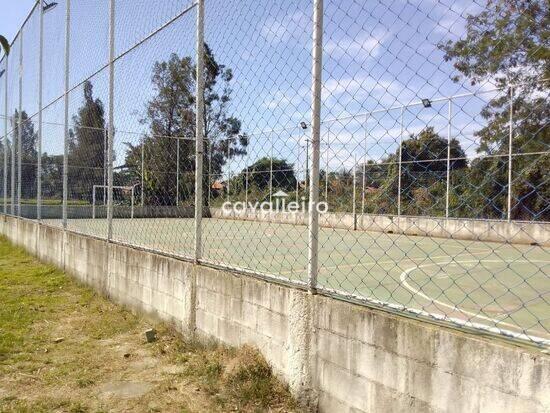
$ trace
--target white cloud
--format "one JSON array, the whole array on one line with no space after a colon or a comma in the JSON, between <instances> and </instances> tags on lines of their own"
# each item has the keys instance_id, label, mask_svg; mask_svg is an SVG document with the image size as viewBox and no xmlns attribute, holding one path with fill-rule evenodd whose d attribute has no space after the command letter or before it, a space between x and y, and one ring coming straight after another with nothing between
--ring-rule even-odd
<instances>
[{"instance_id":1,"label":"white cloud","mask_svg":"<svg viewBox=\"0 0 550 413\"><path fill-rule=\"evenodd\" d=\"M355 59L359 56L365 56L374 57L378 56L382 47L384 41L388 36L387 31L382 33L375 34L363 33L355 38L347 37L337 40L333 39L329 40L324 46L324 52L329 56L335 58L346 56Z\"/></svg>"},{"instance_id":2,"label":"white cloud","mask_svg":"<svg viewBox=\"0 0 550 413\"><path fill-rule=\"evenodd\" d=\"M352 95L359 90L371 93L374 91L383 92L395 89L393 83L383 80L375 80L372 76L361 74L362 75L344 77L339 79L331 78L324 82L323 89L324 99L347 93Z\"/></svg>"}]
</instances>

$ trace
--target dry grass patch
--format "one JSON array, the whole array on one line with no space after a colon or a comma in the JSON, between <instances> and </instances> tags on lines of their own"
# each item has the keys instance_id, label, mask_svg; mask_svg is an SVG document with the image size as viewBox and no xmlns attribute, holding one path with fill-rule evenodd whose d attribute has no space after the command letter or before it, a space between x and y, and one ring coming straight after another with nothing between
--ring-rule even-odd
<instances>
[{"instance_id":1,"label":"dry grass patch","mask_svg":"<svg viewBox=\"0 0 550 413\"><path fill-rule=\"evenodd\" d=\"M186 339L164 325L141 318L101 297L88 288L84 287L51 266L44 265L0 237L0 369L0 412L83 412L230 412L299 411L286 387L276 379L270 367L257 351L250 347L237 349ZM158 341L146 343L144 331L151 327L158 329Z\"/></svg>"}]
</instances>

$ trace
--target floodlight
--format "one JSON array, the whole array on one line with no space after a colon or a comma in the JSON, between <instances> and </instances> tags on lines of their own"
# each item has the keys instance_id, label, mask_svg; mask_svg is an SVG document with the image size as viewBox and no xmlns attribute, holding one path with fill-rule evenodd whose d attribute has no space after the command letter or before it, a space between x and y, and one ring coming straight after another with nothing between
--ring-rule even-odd
<instances>
[{"instance_id":1,"label":"floodlight","mask_svg":"<svg viewBox=\"0 0 550 413\"><path fill-rule=\"evenodd\" d=\"M306 129L309 127L307 126L306 122L302 121L301 123L300 121L300 127L305 130Z\"/></svg>"},{"instance_id":2,"label":"floodlight","mask_svg":"<svg viewBox=\"0 0 550 413\"><path fill-rule=\"evenodd\" d=\"M430 99L424 98L423 100L422 98L422 103L425 108L428 108L432 106L432 101L431 103Z\"/></svg>"},{"instance_id":3,"label":"floodlight","mask_svg":"<svg viewBox=\"0 0 550 413\"><path fill-rule=\"evenodd\" d=\"M52 2L48 3L44 0L43 1L43 5L42 9L43 13L44 13L51 10L57 6L59 4L56 2Z\"/></svg>"}]
</instances>

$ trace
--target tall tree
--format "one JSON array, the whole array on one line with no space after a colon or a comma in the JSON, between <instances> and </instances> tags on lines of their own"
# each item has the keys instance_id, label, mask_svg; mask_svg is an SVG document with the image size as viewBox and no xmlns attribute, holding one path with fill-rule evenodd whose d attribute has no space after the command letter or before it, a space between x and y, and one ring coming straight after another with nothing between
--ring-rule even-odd
<instances>
[{"instance_id":1,"label":"tall tree","mask_svg":"<svg viewBox=\"0 0 550 413\"><path fill-rule=\"evenodd\" d=\"M296 189L296 177L293 165L289 164L285 159L263 157L256 161L245 170L240 173L237 179L244 190L246 175L248 173L248 184L250 188L254 187L260 190L264 190L270 187L270 181L274 193L279 190L290 191Z\"/></svg>"},{"instance_id":2,"label":"tall tree","mask_svg":"<svg viewBox=\"0 0 550 413\"><path fill-rule=\"evenodd\" d=\"M21 120L17 109L11 119L11 125L13 132L13 142L15 145L15 158L18 162L21 158L21 194L22 198L34 198L36 194L37 184L36 178L37 174L37 152L36 147L37 135L34 129L34 123L30 120L26 111L21 111ZM19 156L19 147L21 147L21 156ZM19 143L20 135L22 140ZM21 126L21 136L20 130L19 126Z\"/></svg>"},{"instance_id":3,"label":"tall tree","mask_svg":"<svg viewBox=\"0 0 550 413\"><path fill-rule=\"evenodd\" d=\"M485 8L480 14L468 16L465 37L457 41L449 41L439 46L445 53L445 59L453 62L459 74L453 79L458 82L466 79L473 85L491 81L503 88L503 92L488 103L480 114L487 120L487 125L475 134L480 138L479 155L489 157L472 163L472 177L479 179L471 183L470 197L477 203L489 202L484 213L492 217L504 217L507 213L507 180L509 140L509 120L511 110L513 118L513 132L512 153L522 155L513 157L512 219L550 219L550 209L547 204L550 197L550 185L546 176L550 166L550 132L547 126L550 120L550 106L548 102L548 84L550 77L550 25L549 4L548 0L488 0ZM493 182L489 182L487 172L491 170Z\"/></svg>"},{"instance_id":4,"label":"tall tree","mask_svg":"<svg viewBox=\"0 0 550 413\"><path fill-rule=\"evenodd\" d=\"M450 173L467 167L466 155L459 142L456 138L452 138L449 142L434 131L434 127L427 127L419 133L403 141L401 147L401 200L403 213L415 215L439 215L444 212L447 163L447 151L449 150L450 160L449 165ZM396 162L390 167L390 173L398 174L399 148L392 157ZM397 179L393 179L390 184L397 190Z\"/></svg>"},{"instance_id":5,"label":"tall tree","mask_svg":"<svg viewBox=\"0 0 550 413\"><path fill-rule=\"evenodd\" d=\"M83 102L73 119L74 126L69 135L69 147L68 160L69 164L68 175L70 196L80 199L91 200L93 185L99 185L103 184L106 160L106 147L105 143L106 127L104 106L101 100L93 97L93 86L90 81L86 81L83 86Z\"/></svg>"},{"instance_id":6,"label":"tall tree","mask_svg":"<svg viewBox=\"0 0 550 413\"><path fill-rule=\"evenodd\" d=\"M49 155L45 152L42 156L42 194L45 199L54 199L61 202L63 193L63 155Z\"/></svg>"},{"instance_id":7,"label":"tall tree","mask_svg":"<svg viewBox=\"0 0 550 413\"><path fill-rule=\"evenodd\" d=\"M195 137L195 111L196 67L190 57L180 57L173 53L167 61L156 62L153 67L152 82L156 96L147 103L146 115L141 121L149 126L149 131L140 144L136 145L129 144L124 166L134 173L137 180L143 172L146 204L173 205L176 197L176 179L178 144L179 140L180 201L188 204L193 201ZM205 185L208 184L208 170L213 176L221 174L227 159L244 154L248 139L241 131L241 122L233 116L229 116L229 104L231 100L231 92L232 70L217 62L210 48L205 44L205 93L204 135L205 141L204 158ZM142 172L142 154L144 167Z\"/></svg>"}]
</instances>

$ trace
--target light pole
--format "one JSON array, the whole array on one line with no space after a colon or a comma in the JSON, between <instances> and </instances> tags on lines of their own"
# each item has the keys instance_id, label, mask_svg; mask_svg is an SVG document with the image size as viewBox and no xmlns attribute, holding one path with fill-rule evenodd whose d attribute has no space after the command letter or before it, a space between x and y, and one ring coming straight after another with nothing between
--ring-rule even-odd
<instances>
[{"instance_id":1,"label":"light pole","mask_svg":"<svg viewBox=\"0 0 550 413\"><path fill-rule=\"evenodd\" d=\"M42 12L44 13L51 10L57 6L59 4L56 2L51 2L49 3L44 0L42 0Z\"/></svg>"},{"instance_id":2,"label":"light pole","mask_svg":"<svg viewBox=\"0 0 550 413\"><path fill-rule=\"evenodd\" d=\"M310 139L306 138L305 140L306 144L306 155L305 159L306 163L305 173L305 177L304 181L305 185L305 191L307 194L307 190L309 186L309 145ZM301 129L304 130L304 131L308 129L308 126L306 122L302 121L300 124Z\"/></svg>"},{"instance_id":3,"label":"light pole","mask_svg":"<svg viewBox=\"0 0 550 413\"><path fill-rule=\"evenodd\" d=\"M145 147L145 137L144 135L142 139L141 150L141 206L143 209L144 203L144 176L145 172L144 169L145 161L144 157Z\"/></svg>"}]
</instances>

